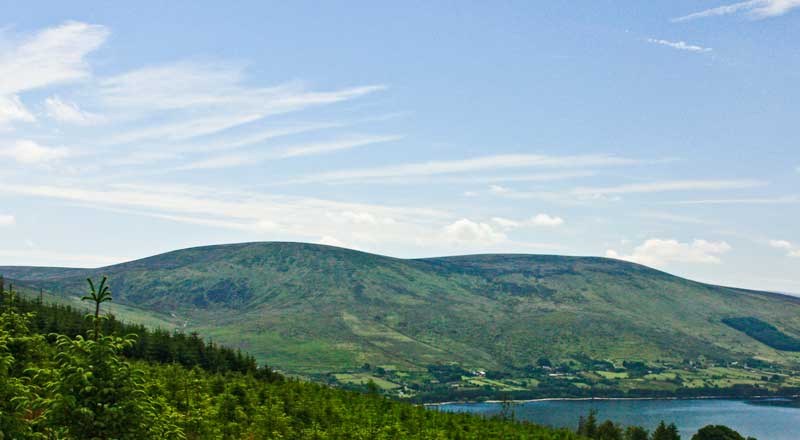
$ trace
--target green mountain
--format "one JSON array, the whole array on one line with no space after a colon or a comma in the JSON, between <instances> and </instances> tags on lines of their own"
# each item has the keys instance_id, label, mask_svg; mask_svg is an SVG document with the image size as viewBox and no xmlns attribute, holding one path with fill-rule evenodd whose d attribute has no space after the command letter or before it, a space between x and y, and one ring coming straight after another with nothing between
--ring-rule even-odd
<instances>
[{"instance_id":1,"label":"green mountain","mask_svg":"<svg viewBox=\"0 0 800 440\"><path fill-rule=\"evenodd\" d=\"M536 365L543 358L566 365L598 361L617 368L625 361L639 361L649 365L679 365L709 362L718 367L754 359L790 369L800 364L800 353L785 349L800 336L800 299L784 295L715 286L694 282L632 263L604 258L533 255L482 255L421 259L398 259L322 245L272 242L210 246L181 250L101 269L0 267L0 274L25 286L44 289L48 296L69 302L84 294L86 277L108 276L120 318L194 331L218 343L242 349L281 370L292 373L356 372L364 363L395 371L425 371L431 365L456 364L464 368L516 373ZM757 325L751 332L729 322ZM776 333L781 343L769 345Z\"/></svg>"}]
</instances>

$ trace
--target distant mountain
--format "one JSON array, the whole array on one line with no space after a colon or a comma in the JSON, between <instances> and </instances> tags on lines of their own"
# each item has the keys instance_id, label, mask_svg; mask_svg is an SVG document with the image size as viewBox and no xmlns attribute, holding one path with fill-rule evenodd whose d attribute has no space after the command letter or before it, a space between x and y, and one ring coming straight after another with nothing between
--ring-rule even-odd
<instances>
[{"instance_id":1,"label":"distant mountain","mask_svg":"<svg viewBox=\"0 0 800 440\"><path fill-rule=\"evenodd\" d=\"M535 255L483 255L405 260L315 244L271 242L210 246L181 250L100 269L0 267L0 274L30 287L40 287L68 302L85 292L85 278L107 275L122 319L162 323L198 333L219 343L243 349L274 366L289 372L317 373L357 368L365 363L403 369L423 369L428 365L456 362L465 367L499 370L521 369L544 357L554 360L589 358L604 360L680 361L701 358L727 362L752 357L782 365L800 364L800 353L772 348L767 339L758 340L739 329L725 324L722 319L751 318L762 328L773 328L785 338L800 338L800 299L791 296L701 284L636 264L606 258Z\"/></svg>"}]
</instances>

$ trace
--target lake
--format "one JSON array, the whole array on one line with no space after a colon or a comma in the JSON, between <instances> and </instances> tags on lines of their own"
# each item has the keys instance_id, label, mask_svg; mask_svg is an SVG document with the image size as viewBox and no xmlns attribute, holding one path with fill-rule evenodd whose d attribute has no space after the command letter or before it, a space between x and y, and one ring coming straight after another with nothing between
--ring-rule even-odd
<instances>
[{"instance_id":1,"label":"lake","mask_svg":"<svg viewBox=\"0 0 800 440\"><path fill-rule=\"evenodd\" d=\"M514 405L515 418L550 426L576 428L580 415L587 415L592 408L597 411L599 421L610 419L625 425L640 425L652 430L662 419L668 423L675 423L681 431L682 438L688 440L701 427L710 424L723 424L735 429L745 436L752 436L760 440L800 440L800 407L790 406L791 401L781 400L756 401L696 399L692 400L612 400L572 401L556 400L519 403ZM498 414L502 405L493 403L474 403L470 404L448 404L439 406L440 411L469 412L486 415Z\"/></svg>"}]
</instances>

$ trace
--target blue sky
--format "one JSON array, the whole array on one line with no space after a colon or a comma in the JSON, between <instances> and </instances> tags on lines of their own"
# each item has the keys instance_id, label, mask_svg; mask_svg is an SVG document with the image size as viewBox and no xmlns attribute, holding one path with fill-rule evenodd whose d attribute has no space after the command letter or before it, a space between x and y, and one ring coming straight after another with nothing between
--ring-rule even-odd
<instances>
[{"instance_id":1,"label":"blue sky","mask_svg":"<svg viewBox=\"0 0 800 440\"><path fill-rule=\"evenodd\" d=\"M488 252L550 253L625 258L705 282L800 293L800 188L800 142L796 133L800 87L800 0L709 1L660 2L404 2L392 5L369 2L135 2L0 2L0 200L0 264L100 266L188 246L242 241L291 240L332 244L401 257Z\"/></svg>"}]
</instances>

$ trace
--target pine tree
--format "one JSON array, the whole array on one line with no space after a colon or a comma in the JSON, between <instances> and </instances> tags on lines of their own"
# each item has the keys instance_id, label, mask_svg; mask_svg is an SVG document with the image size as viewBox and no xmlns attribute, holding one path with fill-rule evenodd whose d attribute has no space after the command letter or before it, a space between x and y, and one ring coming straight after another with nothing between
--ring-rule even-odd
<instances>
[{"instance_id":1,"label":"pine tree","mask_svg":"<svg viewBox=\"0 0 800 440\"><path fill-rule=\"evenodd\" d=\"M597 425L596 412L595 410L591 410L586 418L581 417L579 422L579 426L577 432L578 434L592 439L596 438L597 434Z\"/></svg>"},{"instance_id":2,"label":"pine tree","mask_svg":"<svg viewBox=\"0 0 800 440\"><path fill-rule=\"evenodd\" d=\"M625 440L649 440L649 434L647 430L642 427L638 426L628 426L625 431L625 437L624 435Z\"/></svg>"},{"instance_id":3,"label":"pine tree","mask_svg":"<svg viewBox=\"0 0 800 440\"><path fill-rule=\"evenodd\" d=\"M652 440L681 440L678 430L675 424L666 425L663 419L653 433Z\"/></svg>"}]
</instances>

